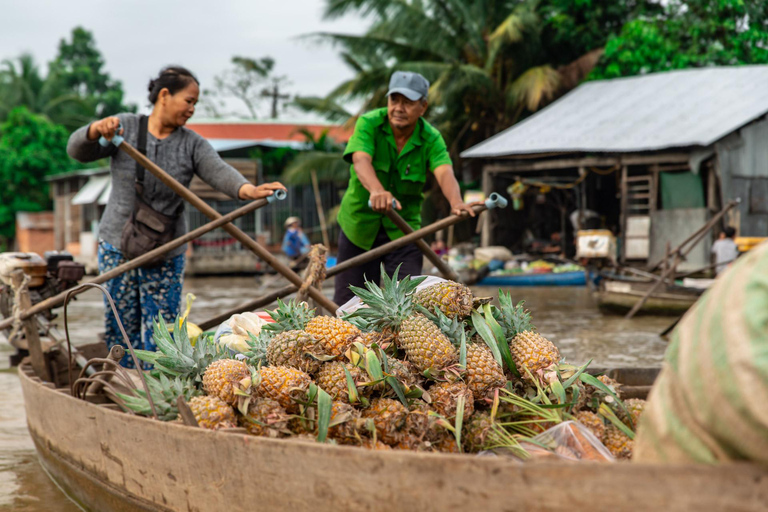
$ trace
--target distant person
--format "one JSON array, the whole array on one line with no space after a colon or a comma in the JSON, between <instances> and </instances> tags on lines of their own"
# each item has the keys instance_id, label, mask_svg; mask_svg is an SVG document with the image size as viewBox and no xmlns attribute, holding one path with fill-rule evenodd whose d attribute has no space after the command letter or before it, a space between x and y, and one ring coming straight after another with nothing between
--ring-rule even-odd
<instances>
[{"instance_id":1,"label":"distant person","mask_svg":"<svg viewBox=\"0 0 768 512\"><path fill-rule=\"evenodd\" d=\"M436 240L431 243L430 247L435 254L439 256L443 256L443 255L447 254L448 250L447 246L443 240Z\"/></svg>"},{"instance_id":2,"label":"distant person","mask_svg":"<svg viewBox=\"0 0 768 512\"><path fill-rule=\"evenodd\" d=\"M303 261L310 250L310 243L306 235L301 228L301 221L299 217L292 216L286 219L284 225L286 229L282 244L282 250L291 261L290 265L295 268Z\"/></svg>"},{"instance_id":3,"label":"distant person","mask_svg":"<svg viewBox=\"0 0 768 512\"><path fill-rule=\"evenodd\" d=\"M738 248L734 240L735 228L728 226L720 233L719 238L712 246L711 253L714 255L716 267L716 274L720 275L728 266L732 262L738 257L739 253Z\"/></svg>"},{"instance_id":4,"label":"distant person","mask_svg":"<svg viewBox=\"0 0 768 512\"><path fill-rule=\"evenodd\" d=\"M264 198L285 187L277 182L255 186L247 181L241 173L223 161L210 144L201 136L183 126L194 113L200 92L199 82L190 71L182 67L165 67L149 84L149 101L153 106L149 117L128 112L105 118L78 129L70 136L66 152L80 162L90 162L110 157L111 195L100 221L98 248L98 269L103 274L129 261L121 244L123 232L140 200L166 219L167 225L172 227L174 239L184 235L187 229L182 198L113 144L103 148L99 143L100 136L110 140L119 133L131 144L183 185L188 187L195 174L217 190L233 198L248 200ZM154 320L160 312L167 322L172 323L179 312L185 261L185 245L165 254L159 262L123 274L104 283L116 304L118 314L133 348L154 351L156 347L152 336ZM125 346L115 317L105 298L105 340L109 348L115 345ZM133 359L128 354L120 363L128 368L133 366Z\"/></svg>"}]
</instances>

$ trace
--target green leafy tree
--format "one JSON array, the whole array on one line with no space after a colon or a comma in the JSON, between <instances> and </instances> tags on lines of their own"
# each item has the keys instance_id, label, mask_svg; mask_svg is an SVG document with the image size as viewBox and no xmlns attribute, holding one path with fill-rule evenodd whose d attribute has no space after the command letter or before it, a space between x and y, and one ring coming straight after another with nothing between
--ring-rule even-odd
<instances>
[{"instance_id":1,"label":"green leafy tree","mask_svg":"<svg viewBox=\"0 0 768 512\"><path fill-rule=\"evenodd\" d=\"M66 90L70 91L87 102L88 106L88 115L93 118L101 118L121 112L130 111L135 111L136 106L123 104L124 93L121 81L112 79L105 69L105 61L91 32L81 27L76 27L72 31L70 40L62 39L59 43L58 54L49 66L49 80L56 82Z\"/></svg>"},{"instance_id":2,"label":"green leafy tree","mask_svg":"<svg viewBox=\"0 0 768 512\"><path fill-rule=\"evenodd\" d=\"M67 157L66 150L68 135L67 129L53 123L46 117L32 113L28 108L23 106L12 109L5 123L0 126L0 181L3 185L0 189L0 246L8 248L14 235L16 213L20 211L42 211L51 208L48 185L44 177L72 170L73 162Z\"/></svg>"},{"instance_id":3,"label":"green leafy tree","mask_svg":"<svg viewBox=\"0 0 768 512\"><path fill-rule=\"evenodd\" d=\"M363 101L363 111L384 105L389 76L395 69L420 72L431 81L429 119L444 135L454 156L461 150L489 137L545 105L574 86L588 74L597 61L607 38L628 20L647 9L646 2L638 0L476 0L472 2L461 0L326 0L325 17L334 18L353 12L372 20L372 25L363 36L328 33L315 34L320 40L330 42L340 48L342 58L355 73L353 78L342 83L325 98L304 98L304 107L318 106L315 110L338 117L342 113L335 107L351 100Z\"/></svg>"},{"instance_id":4,"label":"green leafy tree","mask_svg":"<svg viewBox=\"0 0 768 512\"><path fill-rule=\"evenodd\" d=\"M668 70L717 65L762 64L768 63L768 3L742 0L669 0L661 12L654 16L637 19L625 24L620 33L610 38L605 47L605 53L598 67L589 77L596 79L635 75Z\"/></svg>"}]
</instances>

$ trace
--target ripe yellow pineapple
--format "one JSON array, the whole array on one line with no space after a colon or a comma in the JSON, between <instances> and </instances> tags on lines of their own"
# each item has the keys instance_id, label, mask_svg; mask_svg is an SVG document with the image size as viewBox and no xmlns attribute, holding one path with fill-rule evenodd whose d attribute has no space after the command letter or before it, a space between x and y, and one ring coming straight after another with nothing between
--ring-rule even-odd
<instances>
[{"instance_id":1,"label":"ripe yellow pineapple","mask_svg":"<svg viewBox=\"0 0 768 512\"><path fill-rule=\"evenodd\" d=\"M458 398L463 396L465 401L463 413L463 418L469 418L474 410L474 396L465 383L460 380L455 382L439 382L432 385L428 390L431 401L431 405L437 413L445 417L448 421L453 422L457 415Z\"/></svg>"},{"instance_id":2,"label":"ripe yellow pineapple","mask_svg":"<svg viewBox=\"0 0 768 512\"><path fill-rule=\"evenodd\" d=\"M277 333L269 340L266 352L267 360L271 366L286 366L301 370L311 375L318 372L323 362L315 356L320 356L322 351L317 340L304 330L290 330Z\"/></svg>"},{"instance_id":3,"label":"ripe yellow pineapple","mask_svg":"<svg viewBox=\"0 0 768 512\"><path fill-rule=\"evenodd\" d=\"M466 371L464 378L468 388L472 391L475 400L480 400L492 394L494 390L505 386L507 381L502 369L494 358L491 352L487 347L476 344L469 344L467 348Z\"/></svg>"},{"instance_id":4,"label":"ripe yellow pineapple","mask_svg":"<svg viewBox=\"0 0 768 512\"><path fill-rule=\"evenodd\" d=\"M360 368L348 363L337 361L332 361L322 365L316 376L316 381L317 385L329 394L333 400L349 403L349 390L346 376L345 369L349 372L358 389L358 393L363 394L366 390L364 387L359 385L367 380L365 374Z\"/></svg>"},{"instance_id":5,"label":"ripe yellow pineapple","mask_svg":"<svg viewBox=\"0 0 768 512\"><path fill-rule=\"evenodd\" d=\"M363 332L361 335L361 341L364 345L369 347L374 343L383 348L387 348L389 345L397 343L397 337L391 330L387 329L382 332L375 331Z\"/></svg>"},{"instance_id":6,"label":"ripe yellow pineapple","mask_svg":"<svg viewBox=\"0 0 768 512\"><path fill-rule=\"evenodd\" d=\"M559 361L560 355L556 346L538 333L531 331L524 331L519 333L515 337L510 343L510 350L512 358L521 377L525 380L529 380L536 377L539 372L542 372L554 365Z\"/></svg>"},{"instance_id":7,"label":"ripe yellow pineapple","mask_svg":"<svg viewBox=\"0 0 768 512\"><path fill-rule=\"evenodd\" d=\"M212 362L207 368L203 376L203 387L208 395L216 396L225 402L231 405L236 405L237 399L236 390L247 392L251 384L250 379L251 375L248 367L244 362L232 359L223 359Z\"/></svg>"},{"instance_id":8,"label":"ripe yellow pineapple","mask_svg":"<svg viewBox=\"0 0 768 512\"><path fill-rule=\"evenodd\" d=\"M448 367L455 365L458 361L458 352L445 334L435 324L422 314L416 312L413 300L413 291L424 278L397 280L399 267L390 279L382 266L382 288L370 281L365 282L366 289L351 287L353 291L369 307L358 309L355 314L381 329L390 329L397 333L399 346L405 351L407 359L417 367L420 372L437 373Z\"/></svg>"},{"instance_id":9,"label":"ripe yellow pineapple","mask_svg":"<svg viewBox=\"0 0 768 512\"><path fill-rule=\"evenodd\" d=\"M605 425L601 417L590 411L580 411L575 416L576 421L589 429L594 434L597 439L602 440L606 429Z\"/></svg>"},{"instance_id":10,"label":"ripe yellow pineapple","mask_svg":"<svg viewBox=\"0 0 768 512\"><path fill-rule=\"evenodd\" d=\"M248 404L247 414L240 417L239 423L243 427L252 435L267 437L280 437L287 430L288 420L289 418L284 408L276 401L270 398L256 397L252 397Z\"/></svg>"},{"instance_id":11,"label":"ripe yellow pineapple","mask_svg":"<svg viewBox=\"0 0 768 512\"><path fill-rule=\"evenodd\" d=\"M328 431L328 437L340 444L351 445L359 445L363 439L368 434L364 426L364 420L361 419L361 413L356 409L347 403L339 401L334 401L332 405L332 410L330 424Z\"/></svg>"},{"instance_id":12,"label":"ripe yellow pineapple","mask_svg":"<svg viewBox=\"0 0 768 512\"><path fill-rule=\"evenodd\" d=\"M634 398L624 400L624 405L629 411L632 417L632 421L631 422L622 408L618 408L619 417L625 424L634 430L636 430L639 419L642 414L646 404L645 400Z\"/></svg>"},{"instance_id":13,"label":"ripe yellow pineapple","mask_svg":"<svg viewBox=\"0 0 768 512\"><path fill-rule=\"evenodd\" d=\"M324 316L318 316L309 321L304 330L318 340L325 353L335 356L342 356L353 342L360 340L361 330L349 322L336 317Z\"/></svg>"},{"instance_id":14,"label":"ripe yellow pineapple","mask_svg":"<svg viewBox=\"0 0 768 512\"><path fill-rule=\"evenodd\" d=\"M306 373L300 370L283 366L268 366L260 369L258 373L258 377L256 382L254 382L256 396L270 398L276 401L290 413L296 412L298 408L297 400L304 397L311 382L311 377Z\"/></svg>"},{"instance_id":15,"label":"ripe yellow pineapple","mask_svg":"<svg viewBox=\"0 0 768 512\"><path fill-rule=\"evenodd\" d=\"M392 399L384 398L374 398L371 402L370 406L362 412L363 418L369 418L373 420L375 427L377 439L389 445L397 445L400 441L402 437L408 414L408 409L400 402Z\"/></svg>"},{"instance_id":16,"label":"ripe yellow pineapple","mask_svg":"<svg viewBox=\"0 0 768 512\"><path fill-rule=\"evenodd\" d=\"M620 430L611 424L606 427L602 440L603 443L616 458L625 459L631 458L634 442L625 434Z\"/></svg>"},{"instance_id":17,"label":"ripe yellow pineapple","mask_svg":"<svg viewBox=\"0 0 768 512\"><path fill-rule=\"evenodd\" d=\"M207 429L215 430L221 428L230 428L234 427L236 422L235 413L231 406L216 396L198 396L190 399L188 404L196 419L200 427Z\"/></svg>"},{"instance_id":18,"label":"ripe yellow pineapple","mask_svg":"<svg viewBox=\"0 0 768 512\"><path fill-rule=\"evenodd\" d=\"M470 289L466 286L462 284L450 281L444 281L424 288L415 292L414 297L414 302L424 307L434 313L435 308L439 309L449 318L462 318L470 315L473 308L473 295Z\"/></svg>"}]
</instances>

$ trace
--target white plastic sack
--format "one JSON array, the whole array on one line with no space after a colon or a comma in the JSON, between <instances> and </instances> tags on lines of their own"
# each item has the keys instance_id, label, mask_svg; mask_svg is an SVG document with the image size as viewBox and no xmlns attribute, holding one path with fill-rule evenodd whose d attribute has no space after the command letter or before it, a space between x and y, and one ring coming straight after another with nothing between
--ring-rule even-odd
<instances>
[{"instance_id":1,"label":"white plastic sack","mask_svg":"<svg viewBox=\"0 0 768 512\"><path fill-rule=\"evenodd\" d=\"M508 248L501 246L491 246L487 247L479 247L474 250L474 258L481 261L488 262L493 260L508 261L513 258L513 254Z\"/></svg>"},{"instance_id":2,"label":"white plastic sack","mask_svg":"<svg viewBox=\"0 0 768 512\"><path fill-rule=\"evenodd\" d=\"M233 315L219 326L214 336L214 342L224 346L232 351L242 353L248 351L249 347L247 341L251 335L258 336L261 331L262 326L273 321L266 312L255 313L250 312Z\"/></svg>"}]
</instances>

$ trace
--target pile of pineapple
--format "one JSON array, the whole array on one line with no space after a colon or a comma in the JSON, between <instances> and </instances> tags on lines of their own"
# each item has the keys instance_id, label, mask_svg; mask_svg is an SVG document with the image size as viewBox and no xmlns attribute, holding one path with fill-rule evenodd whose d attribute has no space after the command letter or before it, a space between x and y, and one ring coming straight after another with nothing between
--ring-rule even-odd
<instances>
[{"instance_id":1,"label":"pile of pineapple","mask_svg":"<svg viewBox=\"0 0 768 512\"><path fill-rule=\"evenodd\" d=\"M561 422L573 420L590 430L617 458L630 458L635 426L643 405L639 400L620 401L620 385L604 376L595 377L585 372L587 365L578 368L563 361L556 346L536 331L522 302L515 305L508 294L500 292L498 308L489 299L475 298L468 287L450 280L417 289L424 278L389 278L383 270L382 286L368 281L365 288L352 288L365 305L345 318L319 316L304 303L278 301L278 308L270 313L274 321L249 340L249 351L236 355L203 336L192 346L183 324L175 325L171 333L160 318L153 329L158 352L137 351L138 357L154 366L145 376L159 420L181 422L178 409L187 403L199 427L210 429L237 429L259 437L288 438L381 450L392 449L459 453L506 449L525 460L525 442ZM120 395L124 409L149 416L153 415L146 393L137 388L132 395Z\"/></svg>"}]
</instances>

